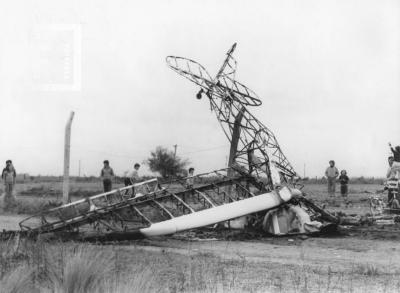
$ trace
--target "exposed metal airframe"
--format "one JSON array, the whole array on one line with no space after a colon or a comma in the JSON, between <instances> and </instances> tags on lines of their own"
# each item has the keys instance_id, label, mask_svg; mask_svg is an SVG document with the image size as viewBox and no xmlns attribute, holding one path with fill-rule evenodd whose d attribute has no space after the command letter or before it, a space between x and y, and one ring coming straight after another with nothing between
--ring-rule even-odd
<instances>
[{"instance_id":1,"label":"exposed metal airframe","mask_svg":"<svg viewBox=\"0 0 400 293\"><path fill-rule=\"evenodd\" d=\"M279 182L274 182L271 166L277 168L284 182L293 182L297 179L296 172L282 151L274 134L254 116L249 112L246 106L257 106L261 105L261 101L254 92L242 84L235 80L236 67L237 63L232 54L236 47L235 43L227 53L227 56L215 78L211 77L203 66L195 61L185 58L173 56L168 56L166 60L169 67L178 73L201 87L198 97L200 99L203 92L209 99L211 108L215 113L220 124L229 141L232 141L232 137L235 125L235 120L239 115L241 116L240 127L240 136L239 143L235 157L235 161L243 167L250 173L255 171L257 178L264 173L268 179L268 185L272 191L275 185L280 184ZM254 155L257 159L249 159L249 155Z\"/></svg>"},{"instance_id":2,"label":"exposed metal airframe","mask_svg":"<svg viewBox=\"0 0 400 293\"><path fill-rule=\"evenodd\" d=\"M200 183L194 188L188 189L184 187L184 180L177 180L163 185L158 183L157 179L153 179L67 204L30 217L20 223L21 230L33 233L43 233L65 231L96 231L100 233L117 232L135 232L147 236L170 234L178 231L205 226L276 206L291 199L293 193L288 189L260 194L260 183L254 177L238 173L233 179L227 176L229 169L223 169L195 176L195 180ZM219 210L215 213L217 208L231 209L233 214L229 215ZM193 218L199 217L199 213L203 213L202 221L194 221ZM230 193L225 192L229 186ZM182 226L182 220L186 221ZM180 220L173 220L180 217Z\"/></svg>"},{"instance_id":3,"label":"exposed metal airframe","mask_svg":"<svg viewBox=\"0 0 400 293\"><path fill-rule=\"evenodd\" d=\"M101 235L105 235L110 232L127 233L131 232L143 236L163 235L214 224L247 215L265 211L291 201L305 205L310 214L323 216L324 212L301 196L301 191L295 188L297 177L296 172L283 153L273 133L247 110L246 106L260 106L261 102L254 92L235 80L236 62L232 56L236 44L228 51L226 60L213 80L205 69L195 61L180 57L169 56L166 61L172 69L200 86L199 99L203 93L209 98L211 108L215 113L230 143L237 137L237 142L231 144L235 149L233 160L228 168L198 175L194 177L196 184L194 188L186 188L185 177L162 185L155 179L150 180L94 196L55 208L28 218L20 223L21 230L32 234L65 231L95 231ZM326 213L325 219L336 221Z\"/></svg>"}]
</instances>

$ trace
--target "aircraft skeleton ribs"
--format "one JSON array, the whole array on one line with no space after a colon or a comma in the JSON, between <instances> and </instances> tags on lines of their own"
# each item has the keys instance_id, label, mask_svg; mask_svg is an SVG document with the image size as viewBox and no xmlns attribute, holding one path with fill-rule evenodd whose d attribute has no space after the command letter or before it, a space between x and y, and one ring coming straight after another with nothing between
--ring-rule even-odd
<instances>
[{"instance_id":1,"label":"aircraft skeleton ribs","mask_svg":"<svg viewBox=\"0 0 400 293\"><path fill-rule=\"evenodd\" d=\"M92 229L102 234L102 230L127 233L134 232L146 236L171 234L176 232L217 223L276 207L291 200L294 196L302 193L298 190L285 185L296 184L296 172L282 151L274 134L250 112L247 107L261 105L261 101L253 91L235 80L237 61L232 57L237 44L233 44L215 78L211 77L203 66L190 59L172 56L166 58L168 66L176 72L200 87L197 98L205 94L215 115L224 133L231 145L229 164L228 168L196 175L190 179L197 181L194 187L187 187L185 183L189 177L175 180L161 184L155 179L145 181L63 205L24 219L20 224L21 231L31 233L45 233L69 230L73 231ZM274 172L278 172L282 181L278 182Z\"/></svg>"}]
</instances>

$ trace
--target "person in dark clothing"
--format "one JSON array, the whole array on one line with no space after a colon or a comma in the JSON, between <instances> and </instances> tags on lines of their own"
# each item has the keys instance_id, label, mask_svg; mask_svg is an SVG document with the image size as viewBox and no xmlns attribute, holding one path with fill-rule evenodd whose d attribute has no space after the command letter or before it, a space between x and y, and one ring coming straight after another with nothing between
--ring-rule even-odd
<instances>
[{"instance_id":1,"label":"person in dark clothing","mask_svg":"<svg viewBox=\"0 0 400 293\"><path fill-rule=\"evenodd\" d=\"M16 171L13 165L11 160L7 160L6 163L6 167L3 169L1 177L4 180L5 188L4 206L6 209L13 204L14 204L15 200L13 193L14 188L16 180Z\"/></svg>"},{"instance_id":2,"label":"person in dark clothing","mask_svg":"<svg viewBox=\"0 0 400 293\"><path fill-rule=\"evenodd\" d=\"M101 176L103 183L104 192L106 192L111 191L112 187L112 181L114 177L114 172L112 168L110 167L108 159L103 162L104 166L103 169L101 171Z\"/></svg>"},{"instance_id":3,"label":"person in dark clothing","mask_svg":"<svg viewBox=\"0 0 400 293\"><path fill-rule=\"evenodd\" d=\"M348 186L349 178L347 175L347 174L346 170L342 170L339 177L340 187L340 191L342 196L346 201L347 203L348 190Z\"/></svg>"},{"instance_id":4,"label":"person in dark clothing","mask_svg":"<svg viewBox=\"0 0 400 293\"><path fill-rule=\"evenodd\" d=\"M397 147L393 148L390 142L389 145L389 146L393 154L394 161L396 162L400 162L400 146L395 146Z\"/></svg>"}]
</instances>

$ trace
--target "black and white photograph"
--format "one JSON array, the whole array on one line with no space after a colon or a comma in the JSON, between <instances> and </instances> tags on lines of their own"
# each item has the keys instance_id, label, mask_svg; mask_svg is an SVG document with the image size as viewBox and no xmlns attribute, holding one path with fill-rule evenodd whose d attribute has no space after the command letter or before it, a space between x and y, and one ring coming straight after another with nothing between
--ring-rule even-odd
<instances>
[{"instance_id":1,"label":"black and white photograph","mask_svg":"<svg viewBox=\"0 0 400 293\"><path fill-rule=\"evenodd\" d=\"M1 0L0 5L0 143L0 293L23 293L272 292L400 292L400 2L396 0L151 0Z\"/></svg>"}]
</instances>

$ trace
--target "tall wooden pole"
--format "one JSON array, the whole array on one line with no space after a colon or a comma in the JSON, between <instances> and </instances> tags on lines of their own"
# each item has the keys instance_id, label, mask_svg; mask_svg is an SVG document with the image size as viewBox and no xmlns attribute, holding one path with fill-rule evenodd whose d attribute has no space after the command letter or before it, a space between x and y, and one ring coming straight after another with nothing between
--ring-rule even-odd
<instances>
[{"instance_id":1,"label":"tall wooden pole","mask_svg":"<svg viewBox=\"0 0 400 293\"><path fill-rule=\"evenodd\" d=\"M64 167L63 188L63 203L67 203L70 202L69 193L69 180L70 158L70 146L71 130L71 126L74 115L74 111L71 111L70 116L67 122L65 129L64 153Z\"/></svg>"}]
</instances>

